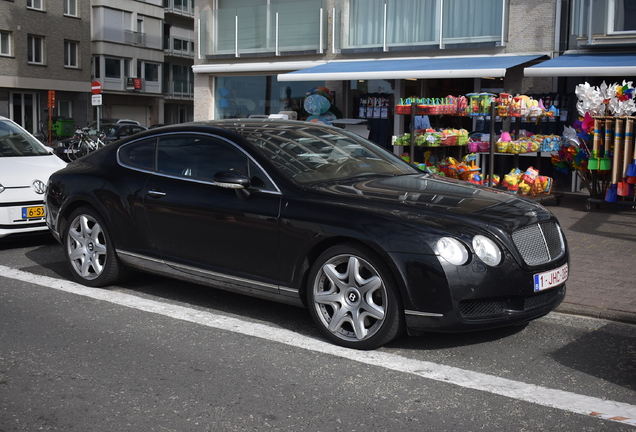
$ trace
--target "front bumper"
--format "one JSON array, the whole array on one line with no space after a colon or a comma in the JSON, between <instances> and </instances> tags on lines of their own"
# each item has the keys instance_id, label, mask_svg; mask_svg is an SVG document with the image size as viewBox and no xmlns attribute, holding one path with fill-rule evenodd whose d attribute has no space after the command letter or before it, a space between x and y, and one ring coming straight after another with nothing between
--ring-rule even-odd
<instances>
[{"instance_id":1,"label":"front bumper","mask_svg":"<svg viewBox=\"0 0 636 432\"><path fill-rule=\"evenodd\" d=\"M513 257L507 254L503 263L496 267L487 267L474 258L467 265L457 266L441 263L439 258L433 255L391 254L403 275L404 289L402 297L408 331L428 331L449 332L479 330L523 323L543 316L555 309L564 300L566 293L566 282L539 292L534 292L534 275L546 271L556 269L569 262L567 253L557 259L547 264L530 268L521 268Z\"/></svg>"},{"instance_id":2,"label":"front bumper","mask_svg":"<svg viewBox=\"0 0 636 432\"><path fill-rule=\"evenodd\" d=\"M20 202L0 203L0 238L14 234L18 234L44 232L48 230L44 217L24 219L22 215L23 208L29 207L44 206L43 201L29 201L27 202Z\"/></svg>"}]
</instances>

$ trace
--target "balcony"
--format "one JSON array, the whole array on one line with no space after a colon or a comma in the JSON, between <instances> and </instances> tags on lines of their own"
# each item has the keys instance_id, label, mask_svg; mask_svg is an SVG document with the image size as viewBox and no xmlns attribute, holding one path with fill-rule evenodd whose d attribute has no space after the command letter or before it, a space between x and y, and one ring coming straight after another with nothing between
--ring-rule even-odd
<instances>
[{"instance_id":1,"label":"balcony","mask_svg":"<svg viewBox=\"0 0 636 432\"><path fill-rule=\"evenodd\" d=\"M202 56L230 56L239 57L243 54L256 54L269 53L276 55L307 53L311 54L322 53L326 49L328 13L322 6L322 0L305 0L295 2L240 8L217 9L200 13L200 47Z\"/></svg>"},{"instance_id":2,"label":"balcony","mask_svg":"<svg viewBox=\"0 0 636 432\"><path fill-rule=\"evenodd\" d=\"M571 22L570 49L601 47L627 47L632 48L636 43L636 10L630 7L631 3L617 0L573 0L571 15Z\"/></svg>"},{"instance_id":3,"label":"balcony","mask_svg":"<svg viewBox=\"0 0 636 432\"><path fill-rule=\"evenodd\" d=\"M183 58L194 59L195 52L194 51L194 41L177 38L170 36L164 36L163 48L165 56L170 56Z\"/></svg>"},{"instance_id":4,"label":"balcony","mask_svg":"<svg viewBox=\"0 0 636 432\"><path fill-rule=\"evenodd\" d=\"M181 100L194 100L194 89L193 82L171 81L169 82L164 82L163 89L163 94L166 99Z\"/></svg>"},{"instance_id":5,"label":"balcony","mask_svg":"<svg viewBox=\"0 0 636 432\"><path fill-rule=\"evenodd\" d=\"M193 0L163 0L163 4L165 13L169 13L187 17L194 18L194 4Z\"/></svg>"},{"instance_id":6,"label":"balcony","mask_svg":"<svg viewBox=\"0 0 636 432\"><path fill-rule=\"evenodd\" d=\"M144 33L131 31L126 29L124 32L124 43L133 45L141 47L146 47L146 34Z\"/></svg>"}]
</instances>

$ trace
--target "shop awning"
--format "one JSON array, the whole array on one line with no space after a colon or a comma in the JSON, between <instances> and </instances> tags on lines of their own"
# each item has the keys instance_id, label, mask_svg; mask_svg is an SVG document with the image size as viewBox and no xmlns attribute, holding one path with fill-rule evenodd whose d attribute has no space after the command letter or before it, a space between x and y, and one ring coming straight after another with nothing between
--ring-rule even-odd
<instances>
[{"instance_id":1,"label":"shop awning","mask_svg":"<svg viewBox=\"0 0 636 432\"><path fill-rule=\"evenodd\" d=\"M288 73L278 75L278 81L348 80L371 79L396 79L455 78L504 77L507 69L525 63L538 59L545 56L533 54L535 55L505 55L458 57L437 57L419 58L336 61L330 61L324 64Z\"/></svg>"},{"instance_id":2,"label":"shop awning","mask_svg":"<svg viewBox=\"0 0 636 432\"><path fill-rule=\"evenodd\" d=\"M573 76L577 77L596 76L631 76L636 75L636 53L575 53L569 54L565 54L537 65L525 68L523 73L527 77L562 77Z\"/></svg>"}]
</instances>

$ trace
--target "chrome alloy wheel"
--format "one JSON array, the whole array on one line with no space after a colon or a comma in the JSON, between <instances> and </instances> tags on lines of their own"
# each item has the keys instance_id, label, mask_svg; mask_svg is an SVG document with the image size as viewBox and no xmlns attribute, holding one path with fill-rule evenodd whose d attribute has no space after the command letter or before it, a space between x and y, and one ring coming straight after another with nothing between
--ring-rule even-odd
<instances>
[{"instance_id":1,"label":"chrome alloy wheel","mask_svg":"<svg viewBox=\"0 0 636 432\"><path fill-rule=\"evenodd\" d=\"M93 280L99 277L103 271L107 256L107 247L105 234L102 228L96 220L92 216L85 214L79 214L72 222L68 230L67 247L67 252L72 269L84 280Z\"/></svg>"},{"instance_id":2,"label":"chrome alloy wheel","mask_svg":"<svg viewBox=\"0 0 636 432\"><path fill-rule=\"evenodd\" d=\"M313 306L322 324L330 333L339 338L348 341L360 341L370 338L381 329L385 319L387 302L387 293L385 285L378 271L365 260L357 256L347 254L335 256L323 263L314 280L313 289Z\"/></svg>"}]
</instances>

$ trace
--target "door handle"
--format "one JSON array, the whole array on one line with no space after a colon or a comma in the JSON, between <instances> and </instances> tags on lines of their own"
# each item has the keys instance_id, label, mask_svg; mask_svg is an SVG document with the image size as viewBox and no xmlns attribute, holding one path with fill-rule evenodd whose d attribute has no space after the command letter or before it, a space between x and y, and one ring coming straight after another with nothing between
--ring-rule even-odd
<instances>
[{"instance_id":1,"label":"door handle","mask_svg":"<svg viewBox=\"0 0 636 432\"><path fill-rule=\"evenodd\" d=\"M155 198L159 198L165 196L166 194L166 193L160 190L153 189L148 191L148 195L149 195Z\"/></svg>"}]
</instances>

